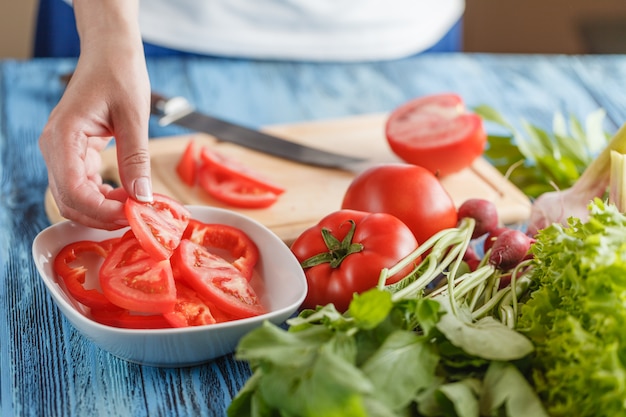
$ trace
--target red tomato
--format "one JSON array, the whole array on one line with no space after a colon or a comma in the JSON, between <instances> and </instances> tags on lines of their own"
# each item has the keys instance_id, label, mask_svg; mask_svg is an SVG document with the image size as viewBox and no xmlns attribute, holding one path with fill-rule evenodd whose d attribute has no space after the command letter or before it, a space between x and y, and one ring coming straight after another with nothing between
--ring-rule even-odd
<instances>
[{"instance_id":1,"label":"red tomato","mask_svg":"<svg viewBox=\"0 0 626 417\"><path fill-rule=\"evenodd\" d=\"M360 293L376 286L382 269L391 267L408 255L418 247L418 243L410 230L396 217L383 213L369 213L351 210L342 210L329 214L316 225L304 231L292 244L291 250L304 267L308 285L308 294L303 304L304 308L314 308L318 305L333 303L339 311L346 311L355 293ZM412 270L413 264L389 279L387 283L397 282Z\"/></svg>"},{"instance_id":2,"label":"red tomato","mask_svg":"<svg viewBox=\"0 0 626 417\"><path fill-rule=\"evenodd\" d=\"M257 185L244 180L226 175L204 166L198 171L198 183L210 196L223 203L229 206L241 208L255 209L266 208L274 204L278 199L278 194Z\"/></svg>"},{"instance_id":3,"label":"red tomato","mask_svg":"<svg viewBox=\"0 0 626 417\"><path fill-rule=\"evenodd\" d=\"M131 228L135 236L143 248L147 252L156 260L165 260L169 258L174 250L178 245L190 218L190 213L184 206L169 197L155 193L152 203L141 203L129 197L125 204L125 212Z\"/></svg>"},{"instance_id":4,"label":"red tomato","mask_svg":"<svg viewBox=\"0 0 626 417\"><path fill-rule=\"evenodd\" d=\"M375 213L388 213L394 215L409 227L420 244L424 242L438 231L457 226L457 212L454 202L435 175L420 166L405 164L385 164L373 167L357 175L348 188L343 199L342 208L365 211Z\"/></svg>"},{"instance_id":5,"label":"red tomato","mask_svg":"<svg viewBox=\"0 0 626 417\"><path fill-rule=\"evenodd\" d=\"M216 323L216 319L213 317L211 309L197 294L197 293L179 280L176 283L176 303L173 311L164 314L164 317L172 327L183 327L205 325Z\"/></svg>"},{"instance_id":6,"label":"red tomato","mask_svg":"<svg viewBox=\"0 0 626 417\"><path fill-rule=\"evenodd\" d=\"M195 185L196 179L197 170L196 151L196 146L194 141L190 140L178 163L176 167L176 171L179 176L184 183L189 186Z\"/></svg>"},{"instance_id":7,"label":"red tomato","mask_svg":"<svg viewBox=\"0 0 626 417\"><path fill-rule=\"evenodd\" d=\"M233 259L232 264L249 280L252 278L255 266L259 258L259 253L258 248L254 242L242 230L232 226L221 224L209 224L191 219L182 237L188 239L207 248L219 249L228 252Z\"/></svg>"},{"instance_id":8,"label":"red tomato","mask_svg":"<svg viewBox=\"0 0 626 417\"><path fill-rule=\"evenodd\" d=\"M455 94L448 93L427 96L415 99L394 110L388 118L385 128L385 132L388 143L395 154L406 162L424 167L436 175L442 177L461 170L471 165L474 160L484 152L487 139L481 118L477 115L466 111L461 97Z\"/></svg>"},{"instance_id":9,"label":"red tomato","mask_svg":"<svg viewBox=\"0 0 626 417\"><path fill-rule=\"evenodd\" d=\"M119 239L113 239L101 242L87 241L80 241L68 244L56 255L53 266L56 274L60 276L70 294L79 302L88 307L95 308L104 308L113 306L109 300L98 290L94 288L88 290L84 287L86 279L87 268L85 264L89 263L94 264L94 260L89 261L88 257L96 257L103 260L107 257L111 250L112 246Z\"/></svg>"},{"instance_id":10,"label":"red tomato","mask_svg":"<svg viewBox=\"0 0 626 417\"><path fill-rule=\"evenodd\" d=\"M157 260L153 258L144 250L137 239L127 238L114 247L102 265L99 274L100 284L104 294L112 303L122 308L137 312L160 314L173 311L176 300L176 289L171 267L168 260Z\"/></svg>"},{"instance_id":11,"label":"red tomato","mask_svg":"<svg viewBox=\"0 0 626 417\"><path fill-rule=\"evenodd\" d=\"M266 312L257 295L245 276L235 267L223 258L210 252L203 246L187 239L183 239L173 257L186 283L197 292L199 296L211 302L225 312L239 318L256 316Z\"/></svg>"}]
</instances>

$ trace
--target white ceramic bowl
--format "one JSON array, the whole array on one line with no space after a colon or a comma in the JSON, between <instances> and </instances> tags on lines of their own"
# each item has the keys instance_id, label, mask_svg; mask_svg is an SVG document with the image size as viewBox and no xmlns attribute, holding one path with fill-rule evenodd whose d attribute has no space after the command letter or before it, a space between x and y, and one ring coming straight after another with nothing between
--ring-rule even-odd
<instances>
[{"instance_id":1,"label":"white ceramic bowl","mask_svg":"<svg viewBox=\"0 0 626 417\"><path fill-rule=\"evenodd\" d=\"M286 245L270 230L254 220L234 212L222 209L202 206L188 206L193 218L201 221L231 225L240 228L252 238L260 250L260 259L256 269L263 281L264 291L263 302L268 308L269 312L260 316L211 325L183 328L138 330L117 328L100 324L89 318L89 310L74 300L60 285L52 267L55 255L67 244L79 240L100 240L121 235L125 230L111 232L89 228L73 222L66 221L52 225L38 234L33 243L32 252L36 266L50 294L58 307L77 330L99 347L124 360L145 365L164 367L180 367L200 364L229 353L233 352L240 338L266 320L278 324L282 323L297 310L305 298L307 289L305 276L297 260Z\"/></svg>"}]
</instances>

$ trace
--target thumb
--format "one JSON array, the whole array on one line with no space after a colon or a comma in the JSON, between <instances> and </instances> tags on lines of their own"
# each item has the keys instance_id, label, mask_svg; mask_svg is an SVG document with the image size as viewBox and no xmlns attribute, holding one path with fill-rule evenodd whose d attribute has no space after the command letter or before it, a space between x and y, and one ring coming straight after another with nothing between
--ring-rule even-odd
<instances>
[{"instance_id":1,"label":"thumb","mask_svg":"<svg viewBox=\"0 0 626 417\"><path fill-rule=\"evenodd\" d=\"M128 137L122 137L116 138L117 154L120 178L123 186L131 197L141 202L152 202L153 198L151 177L150 156L148 145L148 133L141 135L132 135Z\"/></svg>"}]
</instances>

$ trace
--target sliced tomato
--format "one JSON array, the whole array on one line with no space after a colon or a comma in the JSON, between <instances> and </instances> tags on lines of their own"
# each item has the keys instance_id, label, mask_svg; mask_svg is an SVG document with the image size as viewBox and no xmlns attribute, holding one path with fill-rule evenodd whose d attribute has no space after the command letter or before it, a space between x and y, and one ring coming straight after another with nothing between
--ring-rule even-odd
<instances>
[{"instance_id":1,"label":"sliced tomato","mask_svg":"<svg viewBox=\"0 0 626 417\"><path fill-rule=\"evenodd\" d=\"M249 280L252 278L255 265L257 264L259 257L258 247L247 234L240 229L232 226L221 224L210 224L191 219L183 235L183 239L188 239L207 248L219 249L228 252L233 259L232 264Z\"/></svg>"},{"instance_id":2,"label":"sliced tomato","mask_svg":"<svg viewBox=\"0 0 626 417\"><path fill-rule=\"evenodd\" d=\"M214 170L211 168L204 166L199 169L198 176L198 183L210 196L223 203L229 206L240 208L253 209L267 208L274 204L278 200L279 195L244 179L233 177Z\"/></svg>"},{"instance_id":3,"label":"sliced tomato","mask_svg":"<svg viewBox=\"0 0 626 417\"><path fill-rule=\"evenodd\" d=\"M96 288L87 289L85 286L88 267L92 267L96 266L108 256L112 248L112 245L120 239L114 239L101 242L89 241L79 241L68 244L56 255L53 266L56 273L63 281L68 291L74 299L86 306L92 308L103 308L112 306L111 302Z\"/></svg>"},{"instance_id":4,"label":"sliced tomato","mask_svg":"<svg viewBox=\"0 0 626 417\"><path fill-rule=\"evenodd\" d=\"M160 314L171 312L174 308L176 300L176 289L171 267L168 260L157 260L144 250L138 239L127 238L113 247L110 253L103 263L99 273L100 284L103 292L109 301L118 306L132 311L145 313Z\"/></svg>"},{"instance_id":5,"label":"sliced tomato","mask_svg":"<svg viewBox=\"0 0 626 417\"><path fill-rule=\"evenodd\" d=\"M173 311L163 315L164 317L172 327L182 327L206 325L217 323L213 315L210 306L201 299L195 291L179 280L176 283L176 303Z\"/></svg>"},{"instance_id":6,"label":"sliced tomato","mask_svg":"<svg viewBox=\"0 0 626 417\"><path fill-rule=\"evenodd\" d=\"M441 177L457 172L470 166L474 160L484 152L487 139L481 118L476 114L466 111L463 101L459 95L450 93L425 96L412 100L394 110L390 115L385 126L386 137L392 151L405 162L421 166Z\"/></svg>"},{"instance_id":7,"label":"sliced tomato","mask_svg":"<svg viewBox=\"0 0 626 417\"><path fill-rule=\"evenodd\" d=\"M240 208L265 208L274 204L285 190L284 188L267 179L263 178L261 174L245 166L232 158L228 158L206 146L200 150L200 167L198 173L198 183L207 193L217 200L228 205Z\"/></svg>"},{"instance_id":8,"label":"sliced tomato","mask_svg":"<svg viewBox=\"0 0 626 417\"><path fill-rule=\"evenodd\" d=\"M145 251L157 260L165 260L169 258L174 250L178 245L190 218L190 212L181 204L166 196L154 193L153 203L142 203L130 198L125 202L125 212L131 228L135 236Z\"/></svg>"},{"instance_id":9,"label":"sliced tomato","mask_svg":"<svg viewBox=\"0 0 626 417\"><path fill-rule=\"evenodd\" d=\"M278 195L285 192L284 188L268 179L263 177L259 172L255 171L233 159L229 158L214 150L205 146L200 151L200 155L201 165L210 169L219 174L222 179L227 177L246 183L260 190L266 190Z\"/></svg>"},{"instance_id":10,"label":"sliced tomato","mask_svg":"<svg viewBox=\"0 0 626 417\"><path fill-rule=\"evenodd\" d=\"M205 247L190 240L183 239L173 257L179 257L178 264L180 268L180 272L184 277L185 282L203 298L213 303L221 310L238 318L242 318L256 316L266 312L257 295L245 276L241 272L225 259L208 251Z\"/></svg>"},{"instance_id":11,"label":"sliced tomato","mask_svg":"<svg viewBox=\"0 0 626 417\"><path fill-rule=\"evenodd\" d=\"M176 171L179 176L184 183L189 186L194 186L196 182L197 164L196 153L196 144L194 140L190 140L181 157L176 167Z\"/></svg>"},{"instance_id":12,"label":"sliced tomato","mask_svg":"<svg viewBox=\"0 0 626 417\"><path fill-rule=\"evenodd\" d=\"M155 329L170 328L172 327L163 315L157 314L135 314L126 309L114 309L105 308L101 309L91 309L90 316L96 322L113 327L135 329Z\"/></svg>"}]
</instances>

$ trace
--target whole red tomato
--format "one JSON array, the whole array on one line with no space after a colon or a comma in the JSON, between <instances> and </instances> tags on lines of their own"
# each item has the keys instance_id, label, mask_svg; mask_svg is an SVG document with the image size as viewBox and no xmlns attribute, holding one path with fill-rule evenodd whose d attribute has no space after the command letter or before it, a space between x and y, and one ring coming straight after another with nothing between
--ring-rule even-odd
<instances>
[{"instance_id":1,"label":"whole red tomato","mask_svg":"<svg viewBox=\"0 0 626 417\"><path fill-rule=\"evenodd\" d=\"M398 219L392 215L381 213L372 213L350 210L340 210L325 217L316 225L304 231L292 244L291 250L303 266L308 284L308 293L302 307L310 308L331 303L340 311L346 311L355 293L360 293L376 286L382 269L390 268L417 248L418 244L411 231ZM404 270L388 279L386 283L394 283L409 273L414 265L410 265Z\"/></svg>"},{"instance_id":2,"label":"whole red tomato","mask_svg":"<svg viewBox=\"0 0 626 417\"><path fill-rule=\"evenodd\" d=\"M378 213L390 213L405 223L414 234L420 245L437 232L446 228L456 227L457 221L457 212L455 204L436 176L424 168L417 165L399 164L383 164L368 169L355 177L345 193L341 208Z\"/></svg>"},{"instance_id":3,"label":"whole red tomato","mask_svg":"<svg viewBox=\"0 0 626 417\"><path fill-rule=\"evenodd\" d=\"M455 94L447 93L425 96L412 100L394 110L388 118L385 128L386 137L392 151L405 162L421 166L441 177L454 173L470 166L474 160L484 152L487 139L481 118L476 114L467 112L461 97Z\"/></svg>"}]
</instances>

